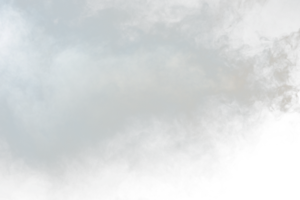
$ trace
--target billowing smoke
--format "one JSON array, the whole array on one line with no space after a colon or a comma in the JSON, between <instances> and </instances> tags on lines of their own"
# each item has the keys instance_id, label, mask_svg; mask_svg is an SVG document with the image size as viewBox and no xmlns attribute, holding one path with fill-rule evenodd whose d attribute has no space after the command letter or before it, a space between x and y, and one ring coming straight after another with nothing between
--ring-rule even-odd
<instances>
[{"instance_id":1,"label":"billowing smoke","mask_svg":"<svg viewBox=\"0 0 300 200\"><path fill-rule=\"evenodd\" d=\"M1 142L0 199L109 199L113 200L192 199L286 199L298 199L297 189L299 185L299 135L299 99L299 26L298 2L290 0L286 3L275 0L264 1L224 0L125 0L65 0L57 1L17 0L0 2L0 136Z\"/></svg>"}]
</instances>

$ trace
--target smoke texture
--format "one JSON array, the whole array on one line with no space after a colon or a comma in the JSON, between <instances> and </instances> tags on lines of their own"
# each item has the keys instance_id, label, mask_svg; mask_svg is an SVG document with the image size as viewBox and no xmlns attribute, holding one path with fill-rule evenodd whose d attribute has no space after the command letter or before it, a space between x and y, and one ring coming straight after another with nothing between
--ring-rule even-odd
<instances>
[{"instance_id":1,"label":"smoke texture","mask_svg":"<svg viewBox=\"0 0 300 200\"><path fill-rule=\"evenodd\" d=\"M55 0L39 1L35 0L0 1L0 186L0 199L37 199L54 200L65 199L149 200L172 199L298 199L299 177L299 99L299 50L300 27L298 10L300 4L292 0L285 2L274 0L258 1L230 0L127 0Z\"/></svg>"}]
</instances>

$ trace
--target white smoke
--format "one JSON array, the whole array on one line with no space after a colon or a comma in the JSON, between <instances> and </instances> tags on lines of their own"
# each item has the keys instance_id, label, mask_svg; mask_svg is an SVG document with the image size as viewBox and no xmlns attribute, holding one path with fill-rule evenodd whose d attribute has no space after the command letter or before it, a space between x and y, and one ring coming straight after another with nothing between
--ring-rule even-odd
<instances>
[{"instance_id":1,"label":"white smoke","mask_svg":"<svg viewBox=\"0 0 300 200\"><path fill-rule=\"evenodd\" d=\"M264 1L179 1L157 0L150 1L124 0L112 1L97 0L79 1L29 1L0 2L0 134L1 140L0 199L131 199L255 199L298 199L299 174L297 170L299 166L298 105L299 72L298 55L299 25L297 19L297 1L289 1L288 5L276 0Z\"/></svg>"}]
</instances>

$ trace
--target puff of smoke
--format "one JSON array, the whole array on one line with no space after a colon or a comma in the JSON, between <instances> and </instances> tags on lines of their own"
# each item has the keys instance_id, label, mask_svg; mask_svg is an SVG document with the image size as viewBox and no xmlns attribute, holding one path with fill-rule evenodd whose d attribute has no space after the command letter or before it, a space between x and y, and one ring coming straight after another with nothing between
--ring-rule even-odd
<instances>
[{"instance_id":1,"label":"puff of smoke","mask_svg":"<svg viewBox=\"0 0 300 200\"><path fill-rule=\"evenodd\" d=\"M1 127L6 127L7 131L1 131L1 138L7 145L4 149L9 149L11 160L22 158L27 167L50 175L51 180L59 185L55 190L67 185L75 190L97 187L93 183L101 185L103 181L111 181L108 191L114 190L127 173L154 176L176 176L179 168L183 167L185 163L197 163L208 156L204 163L192 176L211 176L215 174L211 166L218 162L218 152L214 145L219 143L234 144L236 140L254 137L252 133L264 119L262 114L264 109L269 108L271 112L287 113L294 109L298 99L296 87L290 83L290 72L295 68L296 62L290 59L284 47L289 39L275 40L264 45L259 53L250 56L246 54L252 48L242 43L234 49L226 32L219 32L239 20L233 10L225 6L221 6L218 11L205 2L194 8L179 4L170 5L167 3L160 7L150 2L147 7L135 1L130 1L112 6L104 1L104 8L91 12L85 1L47 1L34 3L21 7L13 2L1 5L0 16L1 29L0 38L1 114ZM118 171L113 177L105 176L107 169L115 167ZM5 174L10 170L7 163ZM234 17L226 19L227 14ZM292 35L288 38L298 38ZM95 175L98 179L93 182Z\"/></svg>"}]
</instances>

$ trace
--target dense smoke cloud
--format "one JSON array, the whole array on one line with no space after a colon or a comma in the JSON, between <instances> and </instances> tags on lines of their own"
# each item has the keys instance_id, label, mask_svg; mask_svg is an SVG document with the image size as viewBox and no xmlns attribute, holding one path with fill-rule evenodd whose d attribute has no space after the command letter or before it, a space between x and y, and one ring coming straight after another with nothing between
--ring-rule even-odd
<instances>
[{"instance_id":1,"label":"dense smoke cloud","mask_svg":"<svg viewBox=\"0 0 300 200\"><path fill-rule=\"evenodd\" d=\"M261 1L179 0L175 1L161 0L102 0L50 1L23 0L23 1L0 1L0 132L2 152L1 174L6 190L0 191L0 197L18 199L24 197L46 199L220 199L222 195L213 195L214 191L230 198L240 198L241 193L232 191L240 180L236 174L243 177L249 163L243 160L248 157L255 169L261 157L254 157L261 153L265 155L273 154L264 148L276 149L273 144L281 140L267 133L274 131L272 123L288 128L287 121L298 121L299 62L299 42L298 2L290 0L285 4L277 0ZM297 145L289 145L293 138L298 142L298 137L291 128L283 148L291 147L281 152L297 156ZM263 161L267 167L252 176L257 178L278 161L271 158L270 163ZM300 165L290 158L280 170L285 170L289 164ZM26 188L17 194L11 194L19 185ZM263 176L262 180L267 183L271 178ZM255 152L238 153L253 148ZM254 188L258 194L261 190L261 185ZM253 181L252 177L245 175L245 179ZM280 159L284 159L280 152L276 151ZM282 180L292 182L281 176ZM282 183L274 187L281 188ZM11 182L7 187L4 182ZM282 137L277 130L278 138Z\"/></svg>"}]
</instances>

